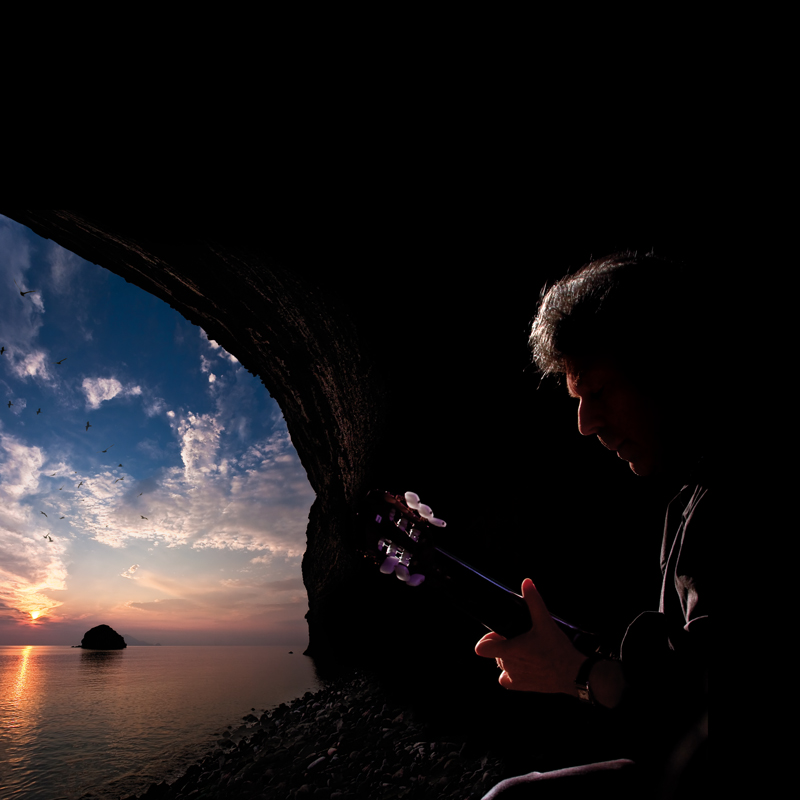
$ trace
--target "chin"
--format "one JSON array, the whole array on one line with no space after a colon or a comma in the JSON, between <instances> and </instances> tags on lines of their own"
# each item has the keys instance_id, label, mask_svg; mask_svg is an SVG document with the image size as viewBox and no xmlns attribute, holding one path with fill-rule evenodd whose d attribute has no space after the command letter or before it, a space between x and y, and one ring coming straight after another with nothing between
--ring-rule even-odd
<instances>
[{"instance_id":1,"label":"chin","mask_svg":"<svg viewBox=\"0 0 800 800\"><path fill-rule=\"evenodd\" d=\"M629 465L632 472L638 476L643 477L653 474L654 468L652 464L645 462L629 462Z\"/></svg>"}]
</instances>

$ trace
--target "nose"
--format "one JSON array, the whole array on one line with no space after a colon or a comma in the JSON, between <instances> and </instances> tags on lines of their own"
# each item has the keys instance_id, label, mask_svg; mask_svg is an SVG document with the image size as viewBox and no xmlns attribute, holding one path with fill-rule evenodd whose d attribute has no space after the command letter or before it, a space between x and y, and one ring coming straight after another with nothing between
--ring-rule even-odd
<instances>
[{"instance_id":1,"label":"nose","mask_svg":"<svg viewBox=\"0 0 800 800\"><path fill-rule=\"evenodd\" d=\"M603 427L603 419L601 405L599 401L590 396L585 396L580 398L578 409L578 425L579 431L583 436L597 435Z\"/></svg>"}]
</instances>

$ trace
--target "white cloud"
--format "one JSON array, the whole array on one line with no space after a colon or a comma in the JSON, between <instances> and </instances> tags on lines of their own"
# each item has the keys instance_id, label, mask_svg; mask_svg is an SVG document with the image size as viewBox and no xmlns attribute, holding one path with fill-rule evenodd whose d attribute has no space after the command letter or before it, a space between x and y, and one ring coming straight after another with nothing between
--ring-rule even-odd
<instances>
[{"instance_id":1,"label":"white cloud","mask_svg":"<svg viewBox=\"0 0 800 800\"><path fill-rule=\"evenodd\" d=\"M198 474L208 474L216 472L220 469L216 456L219 448L220 436L224 428L217 419L209 414L202 414L196 415L190 412L185 418L179 421L176 427L179 440L181 444L181 454L185 467L185 476L190 482L194 482Z\"/></svg>"},{"instance_id":2,"label":"white cloud","mask_svg":"<svg viewBox=\"0 0 800 800\"><path fill-rule=\"evenodd\" d=\"M134 564L122 573L120 573L121 576L129 579L133 579L134 574L139 568L139 564Z\"/></svg>"},{"instance_id":3,"label":"white cloud","mask_svg":"<svg viewBox=\"0 0 800 800\"><path fill-rule=\"evenodd\" d=\"M49 590L66 588L67 571L64 562L67 546L59 537L50 542L46 537L50 530L49 523L23 502L24 498L39 491L41 470L46 456L40 448L26 446L10 434L0 434L0 606L19 618L28 616L31 612L48 613L62 604L43 593Z\"/></svg>"},{"instance_id":4,"label":"white cloud","mask_svg":"<svg viewBox=\"0 0 800 800\"><path fill-rule=\"evenodd\" d=\"M41 448L25 446L13 435L0 433L0 493L12 498L16 501L26 495L36 493L39 483L39 474L44 463L45 458Z\"/></svg>"},{"instance_id":5,"label":"white cloud","mask_svg":"<svg viewBox=\"0 0 800 800\"><path fill-rule=\"evenodd\" d=\"M153 417L165 412L166 404L162 398L155 397L150 399L144 403L144 409L146 416Z\"/></svg>"},{"instance_id":6,"label":"white cloud","mask_svg":"<svg viewBox=\"0 0 800 800\"><path fill-rule=\"evenodd\" d=\"M239 362L237 358L229 353L223 348L216 341L209 338L207 333L201 328L199 328L200 338L209 345L212 350L216 353L218 357L222 358L234 364L238 364ZM207 361L201 354L201 360L207 363Z\"/></svg>"},{"instance_id":7,"label":"white cloud","mask_svg":"<svg viewBox=\"0 0 800 800\"><path fill-rule=\"evenodd\" d=\"M38 377L47 381L52 379L52 375L49 368L48 357L46 353L42 350L32 350L17 358L17 351L15 351L9 361L12 373L17 377L21 379L34 378Z\"/></svg>"},{"instance_id":8,"label":"white cloud","mask_svg":"<svg viewBox=\"0 0 800 800\"><path fill-rule=\"evenodd\" d=\"M138 396L142 394L142 388L137 385L130 385L126 387L116 378L85 378L82 383L82 389L86 398L87 408L94 410L98 408L102 402L108 401L118 396Z\"/></svg>"},{"instance_id":9,"label":"white cloud","mask_svg":"<svg viewBox=\"0 0 800 800\"><path fill-rule=\"evenodd\" d=\"M117 380L113 378L87 378L83 380L82 388L86 397L87 406L92 409L97 409L102 402L112 399L123 391L122 384Z\"/></svg>"},{"instance_id":10,"label":"white cloud","mask_svg":"<svg viewBox=\"0 0 800 800\"><path fill-rule=\"evenodd\" d=\"M253 444L242 454L225 455L225 428L211 415L180 412L170 422L184 461L182 466L167 468L147 478L147 489L121 469L106 470L86 479L84 501L74 505L80 513L73 525L95 539L113 547L123 547L134 538L172 547L184 545L199 548L249 550L264 561L300 557L305 549L305 532L309 508L315 497L283 426L265 440ZM115 482L121 475L125 475L125 482Z\"/></svg>"}]
</instances>

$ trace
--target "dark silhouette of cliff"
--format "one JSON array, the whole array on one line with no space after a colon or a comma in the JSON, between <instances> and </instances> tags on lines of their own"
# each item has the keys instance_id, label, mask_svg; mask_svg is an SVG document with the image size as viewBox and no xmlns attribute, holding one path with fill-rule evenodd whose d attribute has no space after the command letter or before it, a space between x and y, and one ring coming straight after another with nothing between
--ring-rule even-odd
<instances>
[{"instance_id":1,"label":"dark silhouette of cliff","mask_svg":"<svg viewBox=\"0 0 800 800\"><path fill-rule=\"evenodd\" d=\"M105 650L124 649L127 645L123 637L105 623L88 630L81 641L81 649Z\"/></svg>"},{"instance_id":2,"label":"dark silhouette of cliff","mask_svg":"<svg viewBox=\"0 0 800 800\"><path fill-rule=\"evenodd\" d=\"M546 218L483 199L478 207L449 199L407 208L337 208L319 215L248 211L1 210L3 214L163 299L258 375L282 409L293 442L317 497L309 513L303 577L308 594L309 653L322 666L341 663L375 665L404 692L427 698L456 720L459 706L501 705L494 664L473 656L473 645L485 630L445 602L378 573L357 554L362 537L354 513L369 488L416 491L448 524L441 537L442 545L518 590L522 578L532 577L553 611L584 626L621 631L641 609L657 607L660 578L658 561L665 489L637 481L622 463L576 431L574 409L563 386L542 382L532 368L526 338L542 286L599 255L628 247L682 249L674 233L616 231L594 236L574 218Z\"/></svg>"}]
</instances>

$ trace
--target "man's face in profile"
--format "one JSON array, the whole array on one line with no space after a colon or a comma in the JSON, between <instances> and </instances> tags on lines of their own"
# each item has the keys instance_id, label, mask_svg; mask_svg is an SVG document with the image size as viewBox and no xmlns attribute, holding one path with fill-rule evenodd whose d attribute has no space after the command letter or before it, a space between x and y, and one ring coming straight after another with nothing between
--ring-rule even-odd
<instances>
[{"instance_id":1,"label":"man's face in profile","mask_svg":"<svg viewBox=\"0 0 800 800\"><path fill-rule=\"evenodd\" d=\"M568 361L566 378L569 395L578 399L578 427L581 434L586 436L595 435L606 448L616 452L619 458L629 462L631 470L637 475L644 476L656 473L665 466L667 441L663 433L663 417L658 395L654 391L647 392L628 379L612 358L598 358Z\"/></svg>"}]
</instances>

